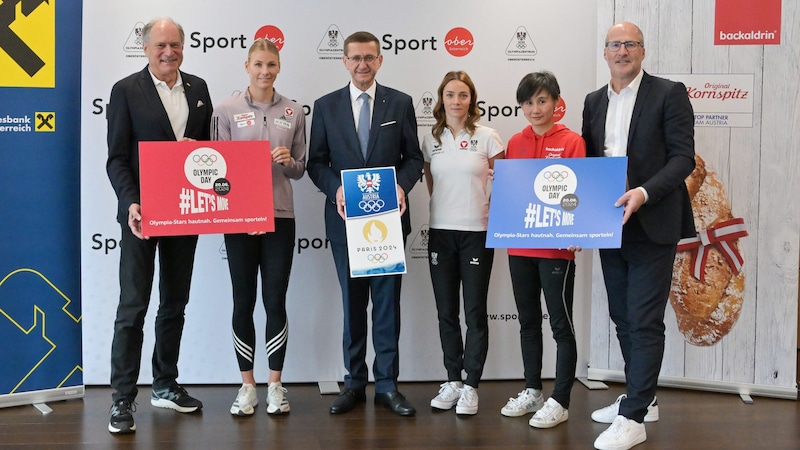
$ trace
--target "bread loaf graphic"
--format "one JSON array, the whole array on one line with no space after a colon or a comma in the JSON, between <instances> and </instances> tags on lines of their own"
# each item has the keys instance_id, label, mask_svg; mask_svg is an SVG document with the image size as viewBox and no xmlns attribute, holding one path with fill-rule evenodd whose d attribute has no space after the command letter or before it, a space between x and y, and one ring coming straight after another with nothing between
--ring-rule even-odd
<instances>
[{"instance_id":1,"label":"bread loaf graphic","mask_svg":"<svg viewBox=\"0 0 800 450\"><path fill-rule=\"evenodd\" d=\"M674 265L673 277L670 295L670 301L677 317L678 327L687 342L697 346L712 346L729 332L738 319L743 303L745 276L741 268L743 263L738 239L746 235L743 220L734 218L723 185L714 171L707 166L700 156L696 156L696 168L686 180L699 238L685 239L680 242Z\"/></svg>"}]
</instances>

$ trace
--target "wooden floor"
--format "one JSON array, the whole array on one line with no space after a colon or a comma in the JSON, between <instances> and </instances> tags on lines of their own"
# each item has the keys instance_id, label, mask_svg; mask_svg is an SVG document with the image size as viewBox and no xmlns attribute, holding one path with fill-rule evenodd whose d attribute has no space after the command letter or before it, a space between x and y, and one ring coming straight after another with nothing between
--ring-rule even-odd
<instances>
[{"instance_id":1,"label":"wooden floor","mask_svg":"<svg viewBox=\"0 0 800 450\"><path fill-rule=\"evenodd\" d=\"M624 386L612 383L607 390L590 391L577 382L574 387L569 421L549 430L533 429L528 424L529 417L507 418L498 413L506 400L523 388L521 381L484 381L480 386L480 412L474 416L458 416L452 411L433 410L427 405L438 389L437 383L403 383L400 388L418 409L417 417L403 418L372 404L372 389L367 389L368 402L345 415L332 416L327 411L333 396L319 394L316 384L287 385L292 412L283 416L270 416L262 403L254 416L243 418L230 416L229 409L239 386L188 386L189 393L205 402L202 412L187 414L151 407L147 387L142 387L136 416L136 434L116 436L107 432L111 390L105 387L87 387L84 399L49 403L54 412L44 416L31 405L0 409L0 448L77 448L100 449L114 448L225 449L271 448L292 449L502 449L534 447L544 449L591 449L594 438L608 426L592 422L589 417L592 410L609 404L624 391ZM746 405L735 395L661 388L658 393L661 421L646 425L647 441L636 449L800 449L800 403L796 401L756 397L753 405ZM259 386L259 394L263 402L267 388ZM552 382L545 382L545 392L552 388Z\"/></svg>"}]
</instances>

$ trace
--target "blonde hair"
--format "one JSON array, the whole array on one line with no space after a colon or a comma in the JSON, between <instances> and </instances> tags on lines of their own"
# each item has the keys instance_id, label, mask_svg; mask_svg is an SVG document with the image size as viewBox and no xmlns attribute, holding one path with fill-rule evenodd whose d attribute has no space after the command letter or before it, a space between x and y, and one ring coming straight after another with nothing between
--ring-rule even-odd
<instances>
[{"instance_id":1,"label":"blonde hair","mask_svg":"<svg viewBox=\"0 0 800 450\"><path fill-rule=\"evenodd\" d=\"M267 51L273 53L278 56L278 62L280 62L280 57L279 50L275 44L271 41L263 38L260 38L255 40L248 50L248 60L249 62L251 55L257 51Z\"/></svg>"}]
</instances>

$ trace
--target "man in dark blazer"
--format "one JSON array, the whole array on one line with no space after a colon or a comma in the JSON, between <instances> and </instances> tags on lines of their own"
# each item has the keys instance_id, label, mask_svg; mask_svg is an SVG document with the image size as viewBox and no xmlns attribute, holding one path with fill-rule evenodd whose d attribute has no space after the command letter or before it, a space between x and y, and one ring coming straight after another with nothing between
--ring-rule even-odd
<instances>
[{"instance_id":1,"label":"man in dark blazer","mask_svg":"<svg viewBox=\"0 0 800 450\"><path fill-rule=\"evenodd\" d=\"M206 83L201 78L178 71L183 59L184 33L182 28L170 19L154 19L143 28L143 47L148 60L148 66L116 83L112 89L108 109L108 149L107 172L118 199L117 219L121 226L120 277L120 293L111 352L111 385L114 390L110 422L108 428L111 433L130 433L136 429L132 414L137 390L143 339L143 326L153 284L156 248L159 253L160 300L155 321L155 346L152 358L153 388L150 404L183 412L192 412L202 407L202 403L190 396L176 381L178 374L177 363L184 322L184 310L188 300L197 236L155 237L142 236L139 179L139 141L209 140L212 105Z\"/></svg>"},{"instance_id":2,"label":"man in dark blazer","mask_svg":"<svg viewBox=\"0 0 800 450\"><path fill-rule=\"evenodd\" d=\"M415 409L397 389L399 359L400 305L401 275L350 278L344 216L344 200L340 173L342 169L394 166L396 170L399 203L404 236L408 235L411 229L406 195L420 179L423 162L417 134L417 126L411 98L402 92L375 83L375 76L382 63L378 38L367 32L357 32L345 39L343 63L351 75L351 84L322 97L314 103L307 168L310 178L326 196L325 213L326 234L330 242L343 298L344 321L343 344L345 370L345 388L330 407L330 414L345 413L366 400L365 389L368 382L368 368L365 360L367 348L367 306L372 295L372 333L375 356L373 371L375 382L375 403L384 405L399 415L410 416L415 414ZM356 124L369 128L363 131L363 150ZM367 116L361 119L363 107Z\"/></svg>"},{"instance_id":3,"label":"man in dark blazer","mask_svg":"<svg viewBox=\"0 0 800 450\"><path fill-rule=\"evenodd\" d=\"M688 192L684 181L694 168L693 112L684 84L648 75L641 67L645 54L643 33L635 24L623 22L610 27L603 52L611 73L610 84L586 96L582 131L587 147L587 156L628 156L627 191L615 204L624 207L621 248L599 250L608 299L610 317L614 321L625 365L626 391L615 403L592 413L593 420L612 424L594 441L597 449L626 449L647 440L643 422L658 421L658 409L655 394L664 351L664 315L672 278L672 272L677 243L683 237L696 236Z\"/></svg>"}]
</instances>

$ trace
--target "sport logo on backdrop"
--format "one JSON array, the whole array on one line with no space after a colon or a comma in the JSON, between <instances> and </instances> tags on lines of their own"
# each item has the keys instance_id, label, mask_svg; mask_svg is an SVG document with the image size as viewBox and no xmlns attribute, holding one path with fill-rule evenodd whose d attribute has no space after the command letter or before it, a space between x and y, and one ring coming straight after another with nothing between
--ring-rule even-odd
<instances>
[{"instance_id":1,"label":"sport logo on backdrop","mask_svg":"<svg viewBox=\"0 0 800 450\"><path fill-rule=\"evenodd\" d=\"M55 87L55 3L42 0L25 1L21 0L3 0L0 4L0 68L0 87L18 87L51 88Z\"/></svg>"},{"instance_id":2,"label":"sport logo on backdrop","mask_svg":"<svg viewBox=\"0 0 800 450\"><path fill-rule=\"evenodd\" d=\"M123 48L125 52L133 53L136 55L128 55L131 57L144 57L143 52L143 33L144 23L138 21L133 27L130 32L127 39L124 44Z\"/></svg>"},{"instance_id":3,"label":"sport logo on backdrop","mask_svg":"<svg viewBox=\"0 0 800 450\"><path fill-rule=\"evenodd\" d=\"M445 48L447 52L454 56L459 57L465 56L471 52L474 46L474 38L470 31L465 28L458 27L452 29L446 34L444 42Z\"/></svg>"},{"instance_id":4,"label":"sport logo on backdrop","mask_svg":"<svg viewBox=\"0 0 800 450\"><path fill-rule=\"evenodd\" d=\"M780 45L781 17L781 0L716 0L715 9L714 45L754 45L771 44Z\"/></svg>"},{"instance_id":5,"label":"sport logo on backdrop","mask_svg":"<svg viewBox=\"0 0 800 450\"><path fill-rule=\"evenodd\" d=\"M538 52L536 47L527 30L524 26L519 26L513 35L505 51L506 55L510 57L508 61L532 61Z\"/></svg>"},{"instance_id":6,"label":"sport logo on backdrop","mask_svg":"<svg viewBox=\"0 0 800 450\"><path fill-rule=\"evenodd\" d=\"M278 49L278 50L282 50L285 40L283 32L277 27L273 25L266 25L258 29L254 36L254 39L263 39L268 40L274 43Z\"/></svg>"},{"instance_id":7,"label":"sport logo on backdrop","mask_svg":"<svg viewBox=\"0 0 800 450\"><path fill-rule=\"evenodd\" d=\"M337 25L331 24L325 32L317 48L317 53L321 55L319 59L340 59L343 55L343 49L344 39Z\"/></svg>"},{"instance_id":8,"label":"sport logo on backdrop","mask_svg":"<svg viewBox=\"0 0 800 450\"><path fill-rule=\"evenodd\" d=\"M429 127L435 125L435 119L433 114L433 110L435 99L432 93L428 91L424 93L414 109L418 127Z\"/></svg>"}]
</instances>

